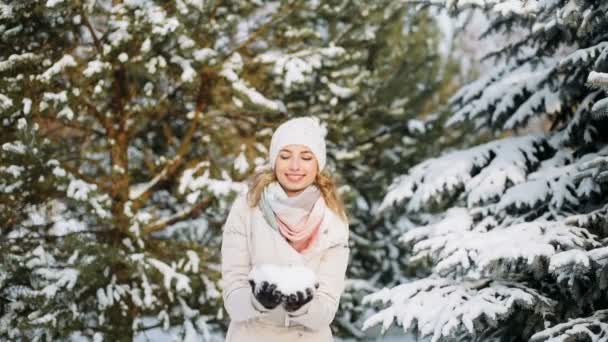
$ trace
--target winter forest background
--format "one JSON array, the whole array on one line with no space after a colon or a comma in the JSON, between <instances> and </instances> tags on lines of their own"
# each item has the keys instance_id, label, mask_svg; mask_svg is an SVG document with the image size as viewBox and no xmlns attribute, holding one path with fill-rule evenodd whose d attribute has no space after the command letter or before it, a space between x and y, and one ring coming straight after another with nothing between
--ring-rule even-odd
<instances>
[{"instance_id":1,"label":"winter forest background","mask_svg":"<svg viewBox=\"0 0 608 342\"><path fill-rule=\"evenodd\" d=\"M0 10L0 341L220 341L227 326L218 284L221 228L234 195L245 187L247 176L266 163L267 147L273 129L288 117L311 115L320 118L327 130L329 168L337 178L351 218L351 254L347 286L332 328L342 340L364 340L389 330L394 340L445 341L608 341L608 2L585 0L375 0L316 0L246 1L194 0L2 0Z\"/></svg>"}]
</instances>

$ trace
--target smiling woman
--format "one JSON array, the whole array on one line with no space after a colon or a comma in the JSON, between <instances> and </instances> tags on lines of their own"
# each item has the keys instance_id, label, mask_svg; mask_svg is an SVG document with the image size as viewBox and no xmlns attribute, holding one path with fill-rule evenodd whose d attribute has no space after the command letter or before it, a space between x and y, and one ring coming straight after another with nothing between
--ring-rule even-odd
<instances>
[{"instance_id":1,"label":"smiling woman","mask_svg":"<svg viewBox=\"0 0 608 342\"><path fill-rule=\"evenodd\" d=\"M275 171L278 181L282 186L289 197L295 196L312 184L316 177L318 170L318 163L312 151L306 145L288 145L281 149L279 153L279 157L276 161L275 166Z\"/></svg>"},{"instance_id":2,"label":"smiling woman","mask_svg":"<svg viewBox=\"0 0 608 342\"><path fill-rule=\"evenodd\" d=\"M224 305L231 319L226 341L283 341L294 339L301 341L333 341L329 326L335 315L343 289L349 253L348 242L348 224L344 208L330 176L323 172L326 160L324 133L318 122L311 118L296 118L288 121L279 126L273 135L269 154L270 168L254 175L247 194L243 194L235 200L224 227L222 246L222 281ZM311 279L300 283L299 278ZM313 277L300 277L310 273Z\"/></svg>"}]
</instances>

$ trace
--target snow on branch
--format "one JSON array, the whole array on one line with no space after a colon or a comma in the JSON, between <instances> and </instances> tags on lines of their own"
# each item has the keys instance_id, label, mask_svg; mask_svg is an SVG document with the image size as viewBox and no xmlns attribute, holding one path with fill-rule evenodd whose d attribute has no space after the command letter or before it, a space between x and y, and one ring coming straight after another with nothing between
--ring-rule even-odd
<instances>
[{"instance_id":1,"label":"snow on branch","mask_svg":"<svg viewBox=\"0 0 608 342\"><path fill-rule=\"evenodd\" d=\"M51 78L63 72L67 68L76 66L77 64L74 58L70 55L66 54L43 73L36 78L40 81L46 83L50 82Z\"/></svg>"},{"instance_id":2,"label":"snow on branch","mask_svg":"<svg viewBox=\"0 0 608 342\"><path fill-rule=\"evenodd\" d=\"M243 67L243 62L241 57L238 53L234 53L224 64L220 74L230 83L235 94L239 96L241 100L244 100L252 106L272 112L282 112L286 111L285 105L281 101L268 99L254 88L249 86L245 81L238 76Z\"/></svg>"},{"instance_id":3,"label":"snow on branch","mask_svg":"<svg viewBox=\"0 0 608 342\"><path fill-rule=\"evenodd\" d=\"M455 208L449 210L445 218L437 223L410 230L401 237L401 241L412 246L412 261L429 258L434 262L433 272L443 276L476 278L488 276L492 273L504 274L513 272L518 273L527 271L546 272L544 260L548 260L559 252L573 249L584 250L599 246L597 239L585 229L553 221L533 221L512 225L505 228L497 227L487 232L483 226L472 225L472 220L464 208ZM506 239L505 236L517 236L517 239Z\"/></svg>"},{"instance_id":4,"label":"snow on branch","mask_svg":"<svg viewBox=\"0 0 608 342\"><path fill-rule=\"evenodd\" d=\"M604 92L608 92L608 73L602 73L594 71L591 71L587 79L587 84L594 88L603 90ZM608 116L608 97L604 97L596 101L593 105L591 112L594 116L597 119ZM608 47L604 50L608 52Z\"/></svg>"},{"instance_id":5,"label":"snow on branch","mask_svg":"<svg viewBox=\"0 0 608 342\"><path fill-rule=\"evenodd\" d=\"M556 89L554 90L547 84L541 89L536 91L521 104L517 109L509 118L503 126L506 129L513 129L524 126L533 115L535 110L544 106L545 110L545 114L553 114L559 112L563 106L559 96L560 91Z\"/></svg>"},{"instance_id":6,"label":"snow on branch","mask_svg":"<svg viewBox=\"0 0 608 342\"><path fill-rule=\"evenodd\" d=\"M190 279L185 275L177 272L174 265L170 266L163 262L159 260L151 258L146 258L147 263L155 268L163 275L164 279L164 286L171 299L173 299L171 295L172 295L171 284L175 278L175 289L178 293L180 292L189 293L193 292L190 286Z\"/></svg>"},{"instance_id":7,"label":"snow on branch","mask_svg":"<svg viewBox=\"0 0 608 342\"><path fill-rule=\"evenodd\" d=\"M458 335L458 332L468 332L472 336L488 327L483 325L496 326L499 321L505 320L516 311L524 308L540 315L548 311L554 303L534 290L521 285L503 282L483 280L472 282L458 282L441 278L430 278L411 282L389 289L385 288L378 292L364 297L364 303L382 302L386 308L370 317L364 322L363 329L367 329L378 324L382 324L382 330L386 331L394 322L407 331L417 329L421 337L431 337L432 342Z\"/></svg>"},{"instance_id":8,"label":"snow on branch","mask_svg":"<svg viewBox=\"0 0 608 342\"><path fill-rule=\"evenodd\" d=\"M605 341L608 337L608 310L599 310L589 317L573 319L567 322L559 324L539 332L533 335L530 340L532 342L545 342L580 341Z\"/></svg>"},{"instance_id":9,"label":"snow on branch","mask_svg":"<svg viewBox=\"0 0 608 342\"><path fill-rule=\"evenodd\" d=\"M210 177L209 162L204 161L191 168L185 170L179 180L178 192L183 195L187 191L196 194L196 198L202 189L210 192L215 196L224 196L232 192L240 192L246 190L246 184L242 182L237 182L230 180L229 176L225 174L225 179L215 179ZM206 168L201 176L196 176L196 175L202 168ZM194 201L189 201L190 203L194 203Z\"/></svg>"},{"instance_id":10,"label":"snow on branch","mask_svg":"<svg viewBox=\"0 0 608 342\"><path fill-rule=\"evenodd\" d=\"M379 210L385 210L392 205L399 205L404 201L406 210L412 213L427 209L435 204L453 204L444 202L456 198L472 210L480 210L503 217L507 214L517 213L521 214L537 210L532 214L539 216L547 212L553 215L546 219L555 219L556 215L565 216L569 209L578 207L593 195L602 193L600 185L608 181L608 147L594 153L589 153L582 158L576 159L573 150L559 146L559 140L564 136L559 134L551 141L539 136L514 137L495 141L465 150L452 152L440 157L427 160L411 168L409 173L398 177L389 189Z\"/></svg>"},{"instance_id":11,"label":"snow on branch","mask_svg":"<svg viewBox=\"0 0 608 342\"><path fill-rule=\"evenodd\" d=\"M317 80L317 72L323 67L330 67L338 65L348 58L345 49L339 46L329 45L331 46L320 48L312 48L299 51L289 54L277 51L270 51L260 55L254 60L259 63L273 65L272 74L278 78L274 83L282 84L282 87L285 92L297 91L300 87L312 84ZM341 85L323 78L322 77L321 82L326 84L331 95L337 100L338 98L347 99L353 96L357 91L355 84ZM356 67L348 68L347 71L360 74L360 70ZM338 76L339 72L333 74L333 76Z\"/></svg>"},{"instance_id":12,"label":"snow on branch","mask_svg":"<svg viewBox=\"0 0 608 342\"><path fill-rule=\"evenodd\" d=\"M561 135L558 135L559 139L558 144L564 146L567 142L578 141L582 141L582 139L576 139L582 136L589 143L591 136L590 131L592 127L584 125L588 117L588 113L590 113L595 100L602 93L599 89L588 94L579 104L572 118L568 123L565 129L563 130ZM582 133L580 128L584 128Z\"/></svg>"},{"instance_id":13,"label":"snow on branch","mask_svg":"<svg viewBox=\"0 0 608 342\"><path fill-rule=\"evenodd\" d=\"M467 120L477 120L480 125L490 125L502 128L512 128L517 123L522 123L535 113L531 111L526 111L526 107L519 107L518 100L523 97L528 97L530 102L526 105L528 109L535 108L543 99L549 112L559 110L559 100L549 88L543 93L530 98L534 91L548 83L555 73L555 68L551 65L534 66L529 63L505 68L505 73L499 77L492 77L486 80L475 82L462 88L449 102L460 103L458 109L448 121L448 126ZM509 120L516 108L521 110L517 115L516 119ZM470 96L476 93L480 95L476 97ZM483 91L479 90L483 84ZM473 89L468 90L469 86Z\"/></svg>"},{"instance_id":14,"label":"snow on branch","mask_svg":"<svg viewBox=\"0 0 608 342\"><path fill-rule=\"evenodd\" d=\"M558 65L558 68L564 68L571 65L576 65L577 67L594 62L596 57L604 50L608 47L608 42L602 42L587 48L579 49L570 54L561 60Z\"/></svg>"},{"instance_id":15,"label":"snow on branch","mask_svg":"<svg viewBox=\"0 0 608 342\"><path fill-rule=\"evenodd\" d=\"M495 198L504 192L509 183L516 184L524 181L531 165L538 162L536 155L545 150L545 140L540 136L528 136L508 138L481 145L465 150L452 152L440 157L427 160L410 169L408 174L400 177L392 184L379 209L381 211L396 203L408 200L407 209L412 212L418 211L434 202L439 203L446 197L454 195L464 190L468 195L467 201L470 205L485 202Z\"/></svg>"},{"instance_id":16,"label":"snow on branch","mask_svg":"<svg viewBox=\"0 0 608 342\"><path fill-rule=\"evenodd\" d=\"M49 282L40 292L47 298L51 298L55 297L56 293L61 290L64 291L69 291L73 289L78 279L79 273L76 269L66 268L67 269L44 268L38 268L31 273Z\"/></svg>"}]
</instances>

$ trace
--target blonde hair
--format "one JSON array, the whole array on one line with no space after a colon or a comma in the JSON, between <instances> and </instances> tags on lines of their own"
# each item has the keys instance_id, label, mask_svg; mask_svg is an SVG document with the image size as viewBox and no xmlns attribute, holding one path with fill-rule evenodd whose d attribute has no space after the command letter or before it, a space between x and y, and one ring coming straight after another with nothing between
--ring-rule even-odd
<instances>
[{"instance_id":1,"label":"blonde hair","mask_svg":"<svg viewBox=\"0 0 608 342\"><path fill-rule=\"evenodd\" d=\"M324 172L318 172L313 183L319 188L328 208L329 208L341 218L344 222L348 222L348 218L346 212L343 202L337 190L336 183L330 175ZM247 200L250 207L254 207L257 206L261 198L264 188L272 182L278 181L275 172L271 169L263 169L263 170L256 172L251 178L249 182L249 190L247 194Z\"/></svg>"}]
</instances>

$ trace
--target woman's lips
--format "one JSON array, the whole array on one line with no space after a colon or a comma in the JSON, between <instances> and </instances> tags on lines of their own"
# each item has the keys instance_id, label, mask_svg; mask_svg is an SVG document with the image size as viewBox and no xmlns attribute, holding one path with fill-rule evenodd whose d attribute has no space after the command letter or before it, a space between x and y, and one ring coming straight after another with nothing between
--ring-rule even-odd
<instances>
[{"instance_id":1,"label":"woman's lips","mask_svg":"<svg viewBox=\"0 0 608 342\"><path fill-rule=\"evenodd\" d=\"M286 174L286 176L290 181L295 182L299 181L304 178L304 175L296 175Z\"/></svg>"}]
</instances>

